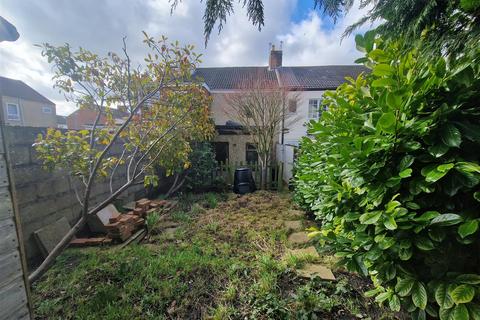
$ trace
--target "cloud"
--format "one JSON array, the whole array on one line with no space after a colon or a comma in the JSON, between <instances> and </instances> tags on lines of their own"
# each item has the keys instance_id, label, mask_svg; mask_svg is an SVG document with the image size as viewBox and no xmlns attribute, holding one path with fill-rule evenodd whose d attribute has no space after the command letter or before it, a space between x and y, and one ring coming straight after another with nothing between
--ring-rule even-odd
<instances>
[{"instance_id":1,"label":"cloud","mask_svg":"<svg viewBox=\"0 0 480 320\"><path fill-rule=\"evenodd\" d=\"M220 35L214 29L207 48L204 45L202 17L205 3L198 0L183 0L171 16L169 0L101 0L64 1L52 0L33 1L1 0L0 11L4 17L16 26L20 34L20 39L13 43L0 42L0 75L22 80L57 104L57 113L67 114L74 110L75 106L66 102L58 90L52 88L52 70L34 44L46 42L58 45L68 42L74 47L81 46L103 55L110 51L121 52L122 36L127 36L127 42L130 54L137 63L141 63L144 51L142 30L154 37L165 35L174 40L195 45L198 52L203 54L203 66L218 66L267 65L269 42L284 41L284 64L292 65L350 64L357 57L352 38L345 39L340 45L340 37L345 27L358 19L362 12L354 10L337 25L332 28L315 12L310 12L305 19L296 23L290 20L299 0L264 0L265 12L265 26L261 32L247 20L245 7L236 1L234 14L229 17L225 26Z\"/></svg>"},{"instance_id":2,"label":"cloud","mask_svg":"<svg viewBox=\"0 0 480 320\"><path fill-rule=\"evenodd\" d=\"M310 11L306 19L298 23L292 23L288 32L277 37L278 41L283 41L284 55L284 64L289 65L324 65L347 64L353 64L355 59L360 57L361 53L356 50L353 35L342 39L343 33L346 27L352 24L361 18L368 8L360 10L353 6L351 11L337 24L331 28L326 25L325 20L320 17L318 12ZM369 25L357 30L357 33L362 33L369 29Z\"/></svg>"}]
</instances>

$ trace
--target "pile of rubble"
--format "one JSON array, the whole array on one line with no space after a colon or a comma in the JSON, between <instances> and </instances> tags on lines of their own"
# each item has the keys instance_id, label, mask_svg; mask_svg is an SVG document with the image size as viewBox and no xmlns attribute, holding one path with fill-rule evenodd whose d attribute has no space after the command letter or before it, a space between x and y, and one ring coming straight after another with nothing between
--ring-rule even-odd
<instances>
[{"instance_id":1,"label":"pile of rubble","mask_svg":"<svg viewBox=\"0 0 480 320\"><path fill-rule=\"evenodd\" d=\"M81 238L77 238L71 241L71 245L76 247L105 245L114 242L118 243L123 242L130 238L145 227L145 221L148 216L155 213L161 214L170 211L177 203L173 201L161 200L149 200L145 198L135 201L124 206L125 209L130 210L126 213L122 214L111 204L87 220L88 226L93 233L101 233L107 235L103 237Z\"/></svg>"}]
</instances>

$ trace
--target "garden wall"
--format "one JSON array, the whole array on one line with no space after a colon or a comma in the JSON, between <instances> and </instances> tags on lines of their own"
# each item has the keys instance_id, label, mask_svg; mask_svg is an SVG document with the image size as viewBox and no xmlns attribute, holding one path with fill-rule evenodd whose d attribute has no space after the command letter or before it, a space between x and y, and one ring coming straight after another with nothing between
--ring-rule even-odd
<instances>
[{"instance_id":1,"label":"garden wall","mask_svg":"<svg viewBox=\"0 0 480 320\"><path fill-rule=\"evenodd\" d=\"M44 170L36 156L32 145L38 134L45 132L47 128L21 127L5 126L5 140L11 161L12 179L16 192L16 200L18 205L28 265L32 267L42 261L42 256L33 236L33 232L65 216L72 226L80 216L80 206L75 196L71 180L66 173L57 171L49 172ZM108 181L98 181L92 193L93 197L92 205L99 202L107 196L110 191ZM142 196L143 185L132 187L121 196L125 201ZM125 179L125 172L119 168L118 173L114 179L114 187L120 185ZM112 147L113 154L120 152L120 145Z\"/></svg>"}]
</instances>

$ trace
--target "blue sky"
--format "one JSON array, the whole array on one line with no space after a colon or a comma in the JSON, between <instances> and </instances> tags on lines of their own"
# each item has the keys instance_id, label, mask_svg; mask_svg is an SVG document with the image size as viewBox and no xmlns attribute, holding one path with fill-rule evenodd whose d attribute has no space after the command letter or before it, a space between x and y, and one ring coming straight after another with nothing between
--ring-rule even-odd
<instances>
[{"instance_id":1,"label":"blue sky","mask_svg":"<svg viewBox=\"0 0 480 320\"><path fill-rule=\"evenodd\" d=\"M203 66L237 66L266 65L268 59L269 43L279 44L283 40L283 57L284 65L315 65L352 64L360 55L355 49L353 37L340 41L341 35L347 26L357 21L364 14L355 6L348 14L334 25L331 19L322 15L318 10L313 10L313 0L264 0L265 14L265 26L261 32L248 21L245 10L241 4L236 2L234 14L229 17L226 25L221 33L213 32L207 48L204 45L202 17L205 3L199 0L183 0L174 13L170 15L170 4L168 0L84 0L80 1L64 0L1 0L0 5L0 14L15 25L20 33L20 39L13 43L0 43L0 75L22 80L55 103L59 114L68 114L74 110L75 106L65 101L64 97L52 88L52 73L51 68L40 54L40 49L33 45L45 42L58 45L68 42L74 47L81 46L103 55L110 51L120 52L122 43L122 37L126 36L131 56L140 64L145 51L142 42L142 30L154 37L165 35L173 40L196 45L197 51L203 54Z\"/></svg>"}]
</instances>

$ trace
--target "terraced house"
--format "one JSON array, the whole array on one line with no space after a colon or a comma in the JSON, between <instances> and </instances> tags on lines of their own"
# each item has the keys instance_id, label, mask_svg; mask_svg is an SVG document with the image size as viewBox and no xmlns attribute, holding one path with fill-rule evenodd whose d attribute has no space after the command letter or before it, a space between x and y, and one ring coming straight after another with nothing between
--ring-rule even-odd
<instances>
[{"instance_id":1,"label":"terraced house","mask_svg":"<svg viewBox=\"0 0 480 320\"><path fill-rule=\"evenodd\" d=\"M15 126L42 127L57 127L56 118L56 107L54 103L45 97L22 81L8 78L0 76L0 103L2 107L3 115L3 120L6 125Z\"/></svg>"},{"instance_id":2,"label":"terraced house","mask_svg":"<svg viewBox=\"0 0 480 320\"><path fill-rule=\"evenodd\" d=\"M234 119L228 97L229 94L237 93L246 88L241 84L250 83L258 83L257 79L271 88L279 87L288 91L292 98L287 103L285 110L295 117L296 121L286 126L279 136L276 151L276 159L284 163L284 181L287 182L292 176L292 169L295 151L299 144L301 138L307 134L307 124L310 120L318 118L322 112L321 103L322 97L325 91L335 89L344 82L346 77L356 77L362 72L366 72L367 68L357 65L301 66L282 66L283 51L272 46L270 52L268 66L222 67L216 67L198 68L193 76L203 79L206 88L213 95L212 114L218 134L215 139L215 145L217 161L228 162L246 162L256 161L256 154L255 147L250 136Z\"/></svg>"}]
</instances>

